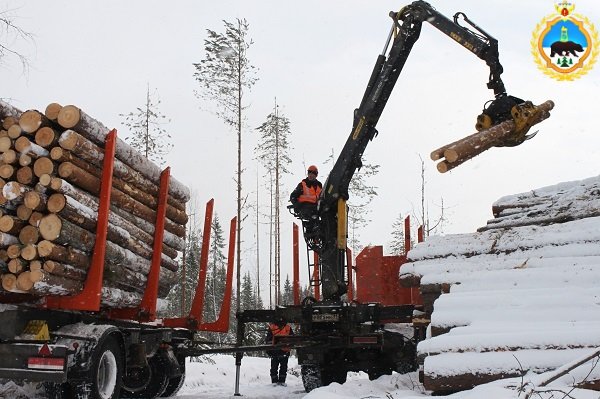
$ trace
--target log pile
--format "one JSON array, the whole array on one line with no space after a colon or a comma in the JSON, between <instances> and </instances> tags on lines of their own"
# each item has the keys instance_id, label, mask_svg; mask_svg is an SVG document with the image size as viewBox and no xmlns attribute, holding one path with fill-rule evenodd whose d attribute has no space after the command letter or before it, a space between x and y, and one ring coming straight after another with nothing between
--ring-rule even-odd
<instances>
[{"instance_id":1,"label":"log pile","mask_svg":"<svg viewBox=\"0 0 600 399\"><path fill-rule=\"evenodd\" d=\"M416 246L408 255L409 262L401 268L401 281L404 286L420 287L430 325L429 337L418 345L418 355L424 371L425 389L436 391L456 391L501 378L519 376L529 371L539 373L554 369L582 356L592 348L600 346L600 268L600 176L579 181L567 182L501 198L491 207L496 217L475 233L434 236Z\"/></svg>"},{"instance_id":2,"label":"log pile","mask_svg":"<svg viewBox=\"0 0 600 399\"><path fill-rule=\"evenodd\" d=\"M26 293L38 296L75 294L82 290L91 263L96 235L100 188L103 177L104 142L109 129L73 105L50 104L43 113L36 110L22 111L0 100L0 213L0 271L4 292ZM138 303L144 291L152 257L161 169L125 143L117 138L115 155L105 259L103 305L128 307ZM178 267L176 259L184 247L185 226L187 222L186 203L190 199L189 189L172 177L169 184L158 296L165 297L174 284Z\"/></svg>"}]
</instances>

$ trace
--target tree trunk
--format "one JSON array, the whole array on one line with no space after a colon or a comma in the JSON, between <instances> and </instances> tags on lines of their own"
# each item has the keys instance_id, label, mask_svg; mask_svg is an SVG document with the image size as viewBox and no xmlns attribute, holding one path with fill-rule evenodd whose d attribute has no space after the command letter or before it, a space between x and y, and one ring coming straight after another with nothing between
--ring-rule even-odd
<instances>
[{"instance_id":1,"label":"tree trunk","mask_svg":"<svg viewBox=\"0 0 600 399\"><path fill-rule=\"evenodd\" d=\"M43 270L50 274L71 279L79 281L85 281L87 276L86 272L82 270L69 265L65 265L51 260L46 260L43 265Z\"/></svg>"},{"instance_id":2,"label":"tree trunk","mask_svg":"<svg viewBox=\"0 0 600 399\"><path fill-rule=\"evenodd\" d=\"M48 260L52 260L66 263L84 271L88 269L91 261L89 256L83 252L75 249L75 248L54 244L53 242L46 240L42 240L37 245L39 257L40 256Z\"/></svg>"}]
</instances>

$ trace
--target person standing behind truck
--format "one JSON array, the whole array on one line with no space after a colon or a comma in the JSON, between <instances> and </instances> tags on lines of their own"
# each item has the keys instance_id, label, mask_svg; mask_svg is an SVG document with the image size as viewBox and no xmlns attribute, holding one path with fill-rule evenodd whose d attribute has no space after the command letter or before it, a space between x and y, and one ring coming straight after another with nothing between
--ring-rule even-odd
<instances>
[{"instance_id":1,"label":"person standing behind truck","mask_svg":"<svg viewBox=\"0 0 600 399\"><path fill-rule=\"evenodd\" d=\"M280 349L275 349L267 352L271 360L270 374L272 383L277 385L281 385L285 386L288 366L288 361L290 354L290 348L284 347ZM275 344L275 336L287 336L294 335L293 331L290 325L286 323L284 319L281 319L269 324L266 339L266 344Z\"/></svg>"}]
</instances>

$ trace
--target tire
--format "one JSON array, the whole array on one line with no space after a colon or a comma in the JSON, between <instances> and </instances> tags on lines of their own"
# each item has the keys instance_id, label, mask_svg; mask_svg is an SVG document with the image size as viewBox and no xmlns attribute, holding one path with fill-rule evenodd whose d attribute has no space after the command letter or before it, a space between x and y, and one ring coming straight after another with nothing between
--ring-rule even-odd
<instances>
[{"instance_id":1,"label":"tire","mask_svg":"<svg viewBox=\"0 0 600 399\"><path fill-rule=\"evenodd\" d=\"M96 347L91 359L92 365L90 369L88 377L85 381L71 384L73 397L86 397L89 399L115 399L119 398L121 387L121 381L123 369L123 360L122 351L116 339L109 335L100 345Z\"/></svg>"},{"instance_id":2,"label":"tire","mask_svg":"<svg viewBox=\"0 0 600 399\"><path fill-rule=\"evenodd\" d=\"M301 365L301 374L304 387L306 392L309 392L319 387L323 386L321 375L321 371L319 367L315 365Z\"/></svg>"},{"instance_id":3,"label":"tire","mask_svg":"<svg viewBox=\"0 0 600 399\"><path fill-rule=\"evenodd\" d=\"M164 393L169 381L165 368L164 363L159 356L154 356L149 359L149 381L142 389L135 391L129 391L125 386L122 393L124 398L153 399L159 397Z\"/></svg>"},{"instance_id":4,"label":"tire","mask_svg":"<svg viewBox=\"0 0 600 399\"><path fill-rule=\"evenodd\" d=\"M173 377L168 380L167 386L161 396L162 397L170 397L176 395L177 393L184 384L186 368L185 362L185 358L183 358L178 361L180 367L181 375L176 377Z\"/></svg>"},{"instance_id":5,"label":"tire","mask_svg":"<svg viewBox=\"0 0 600 399\"><path fill-rule=\"evenodd\" d=\"M368 371L368 376L370 381L375 380L384 375L391 375L392 373L392 369L390 368L375 368L377 369L372 369Z\"/></svg>"}]
</instances>

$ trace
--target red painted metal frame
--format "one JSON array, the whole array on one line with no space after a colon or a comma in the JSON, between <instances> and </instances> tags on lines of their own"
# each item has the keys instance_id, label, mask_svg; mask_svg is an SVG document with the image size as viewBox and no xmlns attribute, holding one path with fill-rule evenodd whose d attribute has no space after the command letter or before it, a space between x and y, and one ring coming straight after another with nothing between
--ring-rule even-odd
<instances>
[{"instance_id":1,"label":"red painted metal frame","mask_svg":"<svg viewBox=\"0 0 600 399\"><path fill-rule=\"evenodd\" d=\"M348 284L347 293L348 301L353 301L354 299L354 286L353 277L352 256L352 252L350 248L346 248L346 260L347 266Z\"/></svg>"},{"instance_id":2,"label":"red painted metal frame","mask_svg":"<svg viewBox=\"0 0 600 399\"><path fill-rule=\"evenodd\" d=\"M187 318L180 318L164 319L163 324L170 327L180 327L194 329L198 329L202 320L202 312L204 304L204 299L208 262L208 258L213 209L214 205L214 199L212 199L206 204L205 220L203 232L203 239L201 251L199 275L195 293L190 312Z\"/></svg>"},{"instance_id":3,"label":"red painted metal frame","mask_svg":"<svg viewBox=\"0 0 600 399\"><path fill-rule=\"evenodd\" d=\"M100 307L105 259L105 254L108 224L108 218L110 207L110 199L112 188L112 183L114 164L114 158L117 132L115 128L106 135L103 165L99 199L98 218L96 229L96 236L91 265L89 269L83 290L79 294L72 296L53 296L45 297L45 302L42 306L50 308L55 308L68 310L99 311Z\"/></svg>"},{"instance_id":4,"label":"red painted metal frame","mask_svg":"<svg viewBox=\"0 0 600 399\"><path fill-rule=\"evenodd\" d=\"M320 285L319 264L319 256L315 251L314 254L314 267L313 271L314 291L314 297L318 302L320 299Z\"/></svg>"},{"instance_id":5,"label":"red painted metal frame","mask_svg":"<svg viewBox=\"0 0 600 399\"><path fill-rule=\"evenodd\" d=\"M300 305L300 301L299 262L299 227L293 222L293 299L295 305Z\"/></svg>"},{"instance_id":6,"label":"red painted metal frame","mask_svg":"<svg viewBox=\"0 0 600 399\"><path fill-rule=\"evenodd\" d=\"M405 246L405 252L404 250L405 256L411 248L411 244L410 225L410 215L405 218L404 230Z\"/></svg>"},{"instance_id":7,"label":"red painted metal frame","mask_svg":"<svg viewBox=\"0 0 600 399\"><path fill-rule=\"evenodd\" d=\"M420 243L424 241L424 226L422 225L418 227L417 236L418 237L417 242Z\"/></svg>"},{"instance_id":8,"label":"red painted metal frame","mask_svg":"<svg viewBox=\"0 0 600 399\"><path fill-rule=\"evenodd\" d=\"M206 331L226 333L229 329L229 317L231 308L231 304L233 283L234 262L235 254L236 224L238 218L234 217L231 221L230 226L230 232L226 282L223 300L218 318L213 322L200 324L198 330L202 331Z\"/></svg>"},{"instance_id":9,"label":"red painted metal frame","mask_svg":"<svg viewBox=\"0 0 600 399\"><path fill-rule=\"evenodd\" d=\"M153 246L153 252L150 270L148 274L146 286L142 300L139 306L131 308L119 309L111 309L108 317L120 319L128 319L146 322L154 321L156 318L156 307L158 292L161 263L162 250L164 234L168 192L170 177L170 166L161 172L158 201L158 205L156 213L156 219Z\"/></svg>"}]
</instances>

